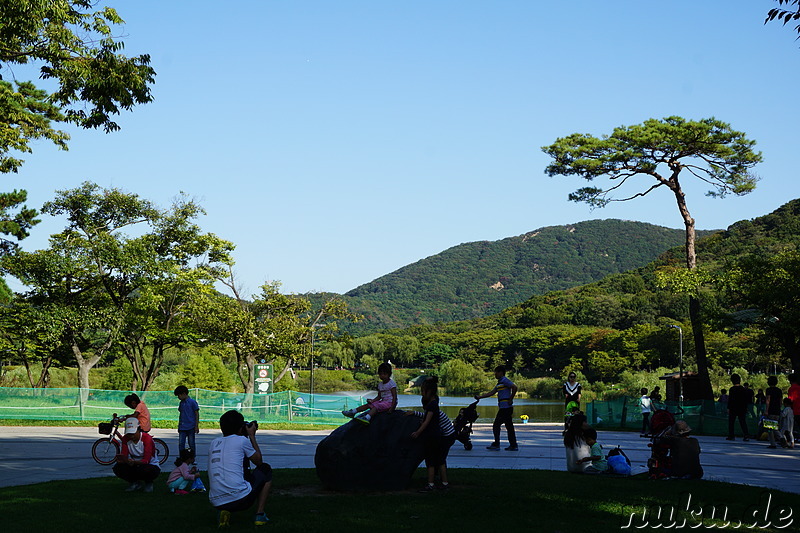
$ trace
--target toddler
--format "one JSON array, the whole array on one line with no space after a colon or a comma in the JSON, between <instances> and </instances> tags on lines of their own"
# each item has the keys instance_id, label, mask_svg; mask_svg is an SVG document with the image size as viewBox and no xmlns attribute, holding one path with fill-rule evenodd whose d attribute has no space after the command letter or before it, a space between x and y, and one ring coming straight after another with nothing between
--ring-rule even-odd
<instances>
[{"instance_id":1,"label":"toddler","mask_svg":"<svg viewBox=\"0 0 800 533\"><path fill-rule=\"evenodd\" d=\"M175 494L182 495L188 493L187 489L196 478L197 470L195 466L191 466L194 461L194 454L192 450L188 449L181 449L178 457L175 462L176 467L169 475L167 482L168 488Z\"/></svg>"}]
</instances>

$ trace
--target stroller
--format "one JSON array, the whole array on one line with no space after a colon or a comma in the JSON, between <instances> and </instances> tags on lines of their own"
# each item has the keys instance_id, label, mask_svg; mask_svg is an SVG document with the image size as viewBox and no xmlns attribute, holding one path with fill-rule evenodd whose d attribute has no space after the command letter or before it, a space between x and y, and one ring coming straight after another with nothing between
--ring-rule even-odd
<instances>
[{"instance_id":1,"label":"stroller","mask_svg":"<svg viewBox=\"0 0 800 533\"><path fill-rule=\"evenodd\" d=\"M564 428L565 432L569 427L572 417L577 414L581 413L578 402L571 401L565 405Z\"/></svg>"},{"instance_id":2,"label":"stroller","mask_svg":"<svg viewBox=\"0 0 800 533\"><path fill-rule=\"evenodd\" d=\"M675 418L673 414L666 410L662 409L658 409L653 414L650 420L650 425L651 443L647 445L651 448L651 456L648 460L648 479L658 479L666 477L667 473L671 466L671 459L669 456L670 449L668 445L663 442L662 438L666 433L675 423Z\"/></svg>"},{"instance_id":3,"label":"stroller","mask_svg":"<svg viewBox=\"0 0 800 533\"><path fill-rule=\"evenodd\" d=\"M459 413L453 422L456 438L459 441L464 445L465 450L470 451L473 447L470 437L472 431L472 424L478 419L477 406L478 401L476 401L463 408L460 409Z\"/></svg>"}]
</instances>

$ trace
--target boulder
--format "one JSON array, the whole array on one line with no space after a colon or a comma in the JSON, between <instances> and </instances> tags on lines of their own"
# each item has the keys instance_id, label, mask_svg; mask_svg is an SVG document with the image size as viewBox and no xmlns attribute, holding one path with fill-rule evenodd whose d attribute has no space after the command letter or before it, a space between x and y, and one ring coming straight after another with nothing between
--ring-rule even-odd
<instances>
[{"instance_id":1,"label":"boulder","mask_svg":"<svg viewBox=\"0 0 800 533\"><path fill-rule=\"evenodd\" d=\"M315 456L315 464L318 477L326 488L339 491L378 491L403 490L408 486L415 471L424 458L422 439L412 439L410 434L419 429L421 418L414 416L406 416L401 412L376 414L368 425L354 419L336 429L318 444Z\"/></svg>"}]
</instances>

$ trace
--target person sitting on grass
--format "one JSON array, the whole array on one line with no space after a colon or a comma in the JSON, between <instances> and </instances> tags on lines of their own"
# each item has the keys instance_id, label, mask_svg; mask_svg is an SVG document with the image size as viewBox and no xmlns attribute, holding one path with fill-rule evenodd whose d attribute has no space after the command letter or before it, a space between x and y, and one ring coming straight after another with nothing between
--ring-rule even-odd
<instances>
[{"instance_id":1,"label":"person sitting on grass","mask_svg":"<svg viewBox=\"0 0 800 533\"><path fill-rule=\"evenodd\" d=\"M131 414L122 416L120 420L126 420L130 418L136 418L138 421L142 432L147 433L151 430L151 420L149 410L143 401L139 397L137 394L133 393L124 397L124 404L135 411Z\"/></svg>"},{"instance_id":2,"label":"person sitting on grass","mask_svg":"<svg viewBox=\"0 0 800 533\"><path fill-rule=\"evenodd\" d=\"M577 460L578 464L591 462L591 465L585 467L583 472L589 474L596 474L608 472L608 463L603 453L602 447L597 441L597 433L594 428L588 427L583 433L584 442L590 447L590 455Z\"/></svg>"},{"instance_id":3,"label":"person sitting on grass","mask_svg":"<svg viewBox=\"0 0 800 533\"><path fill-rule=\"evenodd\" d=\"M379 412L393 412L396 408L398 399L396 383L391 379L392 371L392 366L388 363L384 362L379 365L378 370L378 374L380 381L378 385L378 395L376 398L367 400L367 403L356 408L342 411L343 415L350 418L354 418L362 423L369 424L372 417ZM364 414L358 415L365 411L369 411Z\"/></svg>"},{"instance_id":4,"label":"person sitting on grass","mask_svg":"<svg viewBox=\"0 0 800 533\"><path fill-rule=\"evenodd\" d=\"M122 439L121 453L117 456L113 471L116 476L130 483L126 491L135 491L143 488L145 492L153 492L153 482L160 473L160 467L152 437L142 431L139 422L136 418L128 418L125 422L125 433Z\"/></svg>"},{"instance_id":5,"label":"person sitting on grass","mask_svg":"<svg viewBox=\"0 0 800 533\"><path fill-rule=\"evenodd\" d=\"M563 440L566 454L566 464L568 472L579 473L583 473L588 466L587 462L579 462L580 459L591 455L591 450L588 444L586 443L584 434L590 427L584 414L576 414L571 418L565 431Z\"/></svg>"},{"instance_id":6,"label":"person sitting on grass","mask_svg":"<svg viewBox=\"0 0 800 533\"><path fill-rule=\"evenodd\" d=\"M256 502L255 526L264 526L268 521L264 510L271 486L272 476L271 466L264 461L255 436L258 426L255 422L245 423L243 415L239 411L231 410L221 415L219 423L223 436L213 440L209 448L209 459L208 474L210 486L208 491L210 503L219 511L219 527L229 527L232 512L248 510ZM248 467L251 462L256 468L251 471Z\"/></svg>"},{"instance_id":7,"label":"person sitting on grass","mask_svg":"<svg viewBox=\"0 0 800 533\"><path fill-rule=\"evenodd\" d=\"M168 487L173 494L182 495L189 494L187 489L196 478L197 471L196 466L191 466L195 458L193 452L189 449L181 449L178 457L175 462L176 467L169 475L167 482Z\"/></svg>"},{"instance_id":8,"label":"person sitting on grass","mask_svg":"<svg viewBox=\"0 0 800 533\"><path fill-rule=\"evenodd\" d=\"M666 436L661 438L670 448L671 465L667 474L671 477L681 479L699 479L703 477L704 473L703 469L700 463L700 457L701 449L697 439L689 436L691 428L685 420L677 420Z\"/></svg>"}]
</instances>

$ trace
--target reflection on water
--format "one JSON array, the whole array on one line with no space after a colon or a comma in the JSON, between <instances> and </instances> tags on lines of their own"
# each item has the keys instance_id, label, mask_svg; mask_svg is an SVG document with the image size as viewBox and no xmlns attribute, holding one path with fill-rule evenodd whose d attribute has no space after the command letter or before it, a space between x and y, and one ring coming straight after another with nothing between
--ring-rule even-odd
<instances>
[{"instance_id":1,"label":"reflection on water","mask_svg":"<svg viewBox=\"0 0 800 533\"><path fill-rule=\"evenodd\" d=\"M515 399L514 406L514 415L515 423L521 423L520 417L523 413L529 416L529 422L564 422L564 405L562 401L523 399ZM456 417L460 408L465 407L476 400L470 397L440 396L440 406L451 419ZM479 422L488 422L493 420L497 411L497 401L496 397L481 399L478 405ZM415 395L399 394L398 399L398 409L421 409L421 396ZM373 398L378 394L374 391L346 391L332 394L353 397Z\"/></svg>"}]
</instances>

